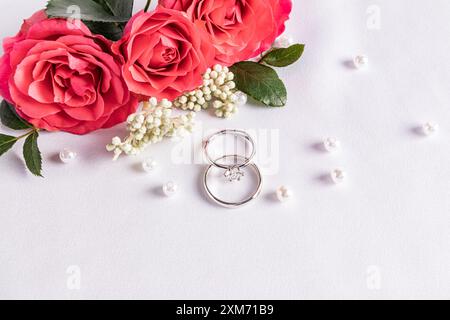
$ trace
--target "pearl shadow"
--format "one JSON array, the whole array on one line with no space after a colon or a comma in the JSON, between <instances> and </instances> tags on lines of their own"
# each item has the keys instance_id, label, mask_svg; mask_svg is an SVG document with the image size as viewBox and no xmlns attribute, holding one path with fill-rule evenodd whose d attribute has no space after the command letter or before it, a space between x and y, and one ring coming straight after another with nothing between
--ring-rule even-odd
<instances>
[{"instance_id":1,"label":"pearl shadow","mask_svg":"<svg viewBox=\"0 0 450 320\"><path fill-rule=\"evenodd\" d=\"M357 70L357 69L353 61L351 60L346 60L342 61L342 66L346 68L347 69L353 70Z\"/></svg>"},{"instance_id":2,"label":"pearl shadow","mask_svg":"<svg viewBox=\"0 0 450 320\"><path fill-rule=\"evenodd\" d=\"M327 174L323 173L321 174L316 176L314 180L318 182L323 185L327 185L330 186L334 185L334 183L330 175L331 174Z\"/></svg>"},{"instance_id":3,"label":"pearl shadow","mask_svg":"<svg viewBox=\"0 0 450 320\"><path fill-rule=\"evenodd\" d=\"M61 160L59 154L60 153L52 153L51 155L47 157L48 161L59 165L63 165L64 164Z\"/></svg>"},{"instance_id":4,"label":"pearl shadow","mask_svg":"<svg viewBox=\"0 0 450 320\"><path fill-rule=\"evenodd\" d=\"M409 129L409 133L417 137L422 138L426 137L426 136L423 131L422 127L418 126L411 126Z\"/></svg>"},{"instance_id":5,"label":"pearl shadow","mask_svg":"<svg viewBox=\"0 0 450 320\"><path fill-rule=\"evenodd\" d=\"M323 146L323 142L316 142L310 145L310 149L315 151L316 152L323 153L327 153L327 149L326 151L324 144Z\"/></svg>"},{"instance_id":6,"label":"pearl shadow","mask_svg":"<svg viewBox=\"0 0 450 320\"><path fill-rule=\"evenodd\" d=\"M132 170L133 171L140 174L144 174L151 175L151 173L148 173L143 169L142 164L141 162L135 162L137 163L133 163L130 167Z\"/></svg>"},{"instance_id":7,"label":"pearl shadow","mask_svg":"<svg viewBox=\"0 0 450 320\"><path fill-rule=\"evenodd\" d=\"M162 186L154 186L156 187L152 187L150 191L151 191L152 194L161 198L166 196L163 191Z\"/></svg>"},{"instance_id":8,"label":"pearl shadow","mask_svg":"<svg viewBox=\"0 0 450 320\"><path fill-rule=\"evenodd\" d=\"M280 202L279 201L275 192L268 192L264 195L264 199L269 202L276 203Z\"/></svg>"}]
</instances>

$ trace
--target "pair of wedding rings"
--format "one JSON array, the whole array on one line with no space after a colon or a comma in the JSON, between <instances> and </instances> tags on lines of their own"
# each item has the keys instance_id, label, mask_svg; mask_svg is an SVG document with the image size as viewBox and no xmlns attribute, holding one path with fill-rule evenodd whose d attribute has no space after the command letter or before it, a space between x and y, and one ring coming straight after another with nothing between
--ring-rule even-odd
<instances>
[{"instance_id":1,"label":"pair of wedding rings","mask_svg":"<svg viewBox=\"0 0 450 320\"><path fill-rule=\"evenodd\" d=\"M204 174L203 181L203 185L207 195L211 200L220 205L227 208L237 208L247 204L258 197L260 195L262 188L262 176L259 167L254 163L252 161L256 154L256 150L255 143L251 136L245 131L233 129L227 129L218 132L210 136L205 142L203 146L207 161L210 163ZM247 197L241 200L233 201L226 201L221 199L212 192L208 182L210 174L213 168L217 168L225 170L223 176L230 182L240 181L244 174L243 169L248 167L252 168L256 175L257 181L255 190ZM249 155L231 154L226 154L214 159L210 154L210 149L216 139L225 136L232 136L237 139L243 139L244 142L249 144L251 149L250 150Z\"/></svg>"}]
</instances>

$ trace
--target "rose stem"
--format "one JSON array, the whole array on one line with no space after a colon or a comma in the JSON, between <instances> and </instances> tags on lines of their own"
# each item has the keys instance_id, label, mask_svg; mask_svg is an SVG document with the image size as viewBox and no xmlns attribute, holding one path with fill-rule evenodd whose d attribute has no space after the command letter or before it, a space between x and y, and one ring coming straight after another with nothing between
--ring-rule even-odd
<instances>
[{"instance_id":1,"label":"rose stem","mask_svg":"<svg viewBox=\"0 0 450 320\"><path fill-rule=\"evenodd\" d=\"M151 2L151 0L147 0L146 7L145 5L144 12L147 12L150 6Z\"/></svg>"}]
</instances>

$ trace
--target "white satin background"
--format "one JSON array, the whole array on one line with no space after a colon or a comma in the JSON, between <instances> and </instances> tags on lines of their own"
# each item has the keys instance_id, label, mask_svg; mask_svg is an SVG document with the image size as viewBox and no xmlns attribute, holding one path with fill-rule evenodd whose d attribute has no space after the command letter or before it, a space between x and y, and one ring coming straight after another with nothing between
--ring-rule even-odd
<instances>
[{"instance_id":1,"label":"white satin background","mask_svg":"<svg viewBox=\"0 0 450 320\"><path fill-rule=\"evenodd\" d=\"M94 299L99 298L202 299L323 299L450 298L450 58L450 2L446 0L294 0L294 10L286 31L297 41L306 44L305 54L299 64L279 71L290 93L285 109L269 109L250 105L241 107L239 115L226 122L206 114L198 115L204 129L238 128L279 130L279 171L266 177L262 197L252 205L235 211L218 208L205 199L198 182L204 166L191 164L179 165L170 160L174 144L169 142L151 147L144 156L153 156L161 167L150 176L139 171L139 162L143 157L123 159L113 164L103 146L114 136L125 134L123 126L80 137L62 133L40 135L40 146L44 159L45 179L32 177L22 166L20 145L0 159L0 298ZM23 19L46 4L43 0L2 0L0 37L16 34ZM330 155L319 151L314 146L327 136L339 137L343 145L341 153ZM335 187L320 178L334 167L344 167L348 173L347 184ZM418 136L413 129L425 121L436 121L442 126L439 135L428 139ZM272 195L277 186L288 184L296 194L293 200L283 204L273 201ZM348 67L347 61L361 51L370 57L370 69L359 72ZM172 199L163 198L157 190L169 179L180 184L180 192ZM76 150L80 156L73 164L63 165L57 159L58 152L66 147ZM367 28L368 7L380 9L380 29ZM73 275L80 275L79 287L69 285ZM142 8L145 1L136 1L136 8ZM200 144L202 134L195 136L195 143ZM1 133L11 133L2 126Z\"/></svg>"}]
</instances>

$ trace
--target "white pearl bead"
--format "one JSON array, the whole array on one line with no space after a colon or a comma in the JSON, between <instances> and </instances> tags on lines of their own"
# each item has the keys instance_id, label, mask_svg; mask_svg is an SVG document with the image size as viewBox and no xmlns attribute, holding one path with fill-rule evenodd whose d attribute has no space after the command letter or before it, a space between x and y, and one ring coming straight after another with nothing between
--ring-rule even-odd
<instances>
[{"instance_id":1,"label":"white pearl bead","mask_svg":"<svg viewBox=\"0 0 450 320\"><path fill-rule=\"evenodd\" d=\"M282 186L277 189L276 194L277 198L280 202L284 202L292 198L293 197L293 193L288 187Z\"/></svg>"},{"instance_id":2,"label":"white pearl bead","mask_svg":"<svg viewBox=\"0 0 450 320\"><path fill-rule=\"evenodd\" d=\"M149 173L153 171L154 171L157 166L157 162L152 158L148 158L142 162L142 168L143 168L145 172Z\"/></svg>"},{"instance_id":3,"label":"white pearl bead","mask_svg":"<svg viewBox=\"0 0 450 320\"><path fill-rule=\"evenodd\" d=\"M366 68L369 62L369 58L365 55L357 55L353 60L354 65L357 69L361 69Z\"/></svg>"},{"instance_id":4,"label":"white pearl bead","mask_svg":"<svg viewBox=\"0 0 450 320\"><path fill-rule=\"evenodd\" d=\"M63 149L59 154L60 160L64 163L69 163L73 161L77 156L77 153L69 149Z\"/></svg>"},{"instance_id":5,"label":"white pearl bead","mask_svg":"<svg viewBox=\"0 0 450 320\"><path fill-rule=\"evenodd\" d=\"M162 190L165 196L170 197L174 195L178 190L178 185L175 183L171 181L163 185Z\"/></svg>"},{"instance_id":6,"label":"white pearl bead","mask_svg":"<svg viewBox=\"0 0 450 320\"><path fill-rule=\"evenodd\" d=\"M334 152L338 150L340 148L340 144L341 145L339 140L333 137L329 137L324 140L323 145L326 151L330 152Z\"/></svg>"},{"instance_id":7,"label":"white pearl bead","mask_svg":"<svg viewBox=\"0 0 450 320\"><path fill-rule=\"evenodd\" d=\"M339 184L345 181L347 175L346 172L341 169L334 169L330 174L330 176L333 182L337 184Z\"/></svg>"},{"instance_id":8,"label":"white pearl bead","mask_svg":"<svg viewBox=\"0 0 450 320\"><path fill-rule=\"evenodd\" d=\"M426 122L428 123L423 124L421 128L423 134L427 136L430 136L438 132L439 128L439 125L435 123L430 122Z\"/></svg>"},{"instance_id":9,"label":"white pearl bead","mask_svg":"<svg viewBox=\"0 0 450 320\"><path fill-rule=\"evenodd\" d=\"M236 91L238 92L235 92L232 100L236 103L237 106L242 106L246 104L248 100L248 95L241 91Z\"/></svg>"},{"instance_id":10,"label":"white pearl bead","mask_svg":"<svg viewBox=\"0 0 450 320\"><path fill-rule=\"evenodd\" d=\"M274 47L279 48L285 48L289 47L294 44L294 40L292 36L290 35L282 35L276 39L274 43Z\"/></svg>"}]
</instances>

